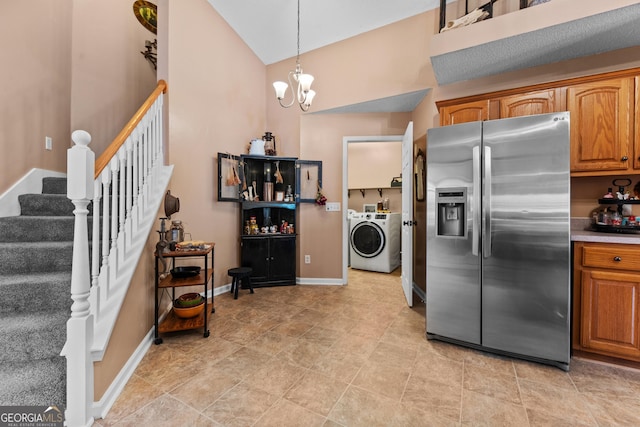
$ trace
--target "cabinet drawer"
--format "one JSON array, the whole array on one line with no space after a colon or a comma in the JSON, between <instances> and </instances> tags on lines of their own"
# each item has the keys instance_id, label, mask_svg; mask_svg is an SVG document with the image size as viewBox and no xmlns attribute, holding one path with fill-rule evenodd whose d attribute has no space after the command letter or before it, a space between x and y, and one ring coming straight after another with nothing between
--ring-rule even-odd
<instances>
[{"instance_id":1,"label":"cabinet drawer","mask_svg":"<svg viewBox=\"0 0 640 427\"><path fill-rule=\"evenodd\" d=\"M582 262L583 266L588 267L603 268L623 270L640 270L640 245L637 249L625 247L617 247L617 245L609 245L605 246L587 246L583 247Z\"/></svg>"}]
</instances>

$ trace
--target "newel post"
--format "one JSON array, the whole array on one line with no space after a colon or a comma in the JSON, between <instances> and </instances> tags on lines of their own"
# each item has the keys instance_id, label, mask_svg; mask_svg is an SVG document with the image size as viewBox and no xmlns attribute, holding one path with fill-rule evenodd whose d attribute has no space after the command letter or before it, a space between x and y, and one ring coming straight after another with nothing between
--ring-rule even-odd
<instances>
[{"instance_id":1,"label":"newel post","mask_svg":"<svg viewBox=\"0 0 640 427\"><path fill-rule=\"evenodd\" d=\"M71 316L67 323L67 342L63 353L67 360L67 392L66 425L71 427L80 426L90 426L93 422L92 409L94 393L93 363L90 350L93 340L93 317L91 313L89 300L91 281L91 271L89 259L89 238L87 222L89 201L93 200L95 156L88 146L92 138L86 131L77 130L72 133L72 139L75 145L67 151L67 196L76 207L73 212L75 216L71 286Z\"/></svg>"}]
</instances>

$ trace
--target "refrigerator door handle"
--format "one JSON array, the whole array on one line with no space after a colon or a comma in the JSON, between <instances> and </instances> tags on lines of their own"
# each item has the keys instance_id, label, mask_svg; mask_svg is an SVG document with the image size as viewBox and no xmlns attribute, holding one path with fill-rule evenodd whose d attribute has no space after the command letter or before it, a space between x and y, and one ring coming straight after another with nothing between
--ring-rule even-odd
<instances>
[{"instance_id":1,"label":"refrigerator door handle","mask_svg":"<svg viewBox=\"0 0 640 427\"><path fill-rule=\"evenodd\" d=\"M491 221L492 217L491 212L491 192L492 184L491 180L492 174L492 166L491 147L484 147L483 189L482 218L482 231L483 253L484 258L487 258L491 256L492 245L491 238Z\"/></svg>"},{"instance_id":2,"label":"refrigerator door handle","mask_svg":"<svg viewBox=\"0 0 640 427\"><path fill-rule=\"evenodd\" d=\"M473 204L472 227L472 256L479 256L479 241L481 213L481 196L480 191L481 173L480 146L476 146L472 148L473 164L473 190L472 194Z\"/></svg>"}]
</instances>

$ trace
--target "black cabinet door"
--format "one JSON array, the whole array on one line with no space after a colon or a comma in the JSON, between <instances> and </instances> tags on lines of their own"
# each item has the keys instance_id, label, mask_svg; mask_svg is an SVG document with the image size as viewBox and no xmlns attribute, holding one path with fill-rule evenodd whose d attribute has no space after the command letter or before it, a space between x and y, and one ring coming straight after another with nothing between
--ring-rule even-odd
<instances>
[{"instance_id":1,"label":"black cabinet door","mask_svg":"<svg viewBox=\"0 0 640 427\"><path fill-rule=\"evenodd\" d=\"M296 238L294 234L290 236L271 237L270 244L270 278L274 281L288 281L295 284L296 266Z\"/></svg>"},{"instance_id":2,"label":"black cabinet door","mask_svg":"<svg viewBox=\"0 0 640 427\"><path fill-rule=\"evenodd\" d=\"M269 266L270 262L269 247L269 237L242 237L242 243L241 256L242 266L251 267L253 271L252 274L252 281L260 282L261 281L267 281L269 278Z\"/></svg>"}]
</instances>

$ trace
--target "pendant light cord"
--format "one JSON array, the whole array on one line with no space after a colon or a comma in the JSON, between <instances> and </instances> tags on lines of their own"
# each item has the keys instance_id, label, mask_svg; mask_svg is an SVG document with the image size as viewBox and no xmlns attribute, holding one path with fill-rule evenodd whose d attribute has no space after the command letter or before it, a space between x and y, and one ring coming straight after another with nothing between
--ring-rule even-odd
<instances>
[{"instance_id":1,"label":"pendant light cord","mask_svg":"<svg viewBox=\"0 0 640 427\"><path fill-rule=\"evenodd\" d=\"M300 49L300 0L298 0L297 3L297 8L298 6L297 13L297 57L296 62L299 63Z\"/></svg>"}]
</instances>

